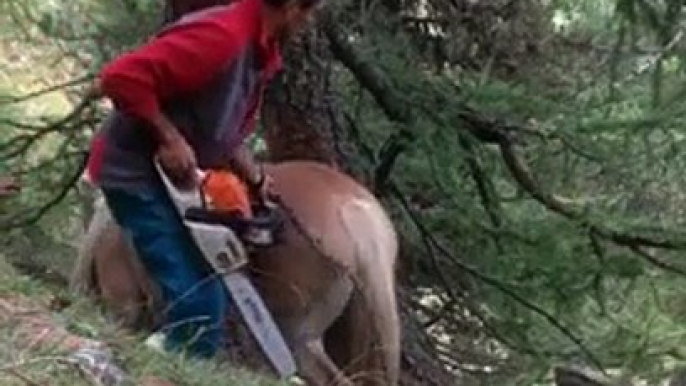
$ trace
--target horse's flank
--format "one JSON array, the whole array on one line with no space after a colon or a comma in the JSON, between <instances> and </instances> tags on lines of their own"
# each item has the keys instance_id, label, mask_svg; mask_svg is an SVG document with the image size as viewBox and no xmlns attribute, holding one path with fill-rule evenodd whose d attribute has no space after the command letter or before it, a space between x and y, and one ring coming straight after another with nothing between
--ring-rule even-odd
<instances>
[{"instance_id":1,"label":"horse's flank","mask_svg":"<svg viewBox=\"0 0 686 386\"><path fill-rule=\"evenodd\" d=\"M271 165L266 168L275 180L275 187L287 211L291 213L296 223L287 223L279 245L254 255L250 266L255 284L274 316L295 355L300 374L310 385L396 385L398 377L400 335L395 294L394 269L398 246L393 226L378 201L363 187L350 178L326 166L312 162L294 161ZM106 207L100 202L88 230L74 277L75 288L96 289L106 305L129 325L135 321L146 320L143 315L157 309L146 298L159 299L151 282L142 269L133 251L107 213Z\"/></svg>"}]
</instances>

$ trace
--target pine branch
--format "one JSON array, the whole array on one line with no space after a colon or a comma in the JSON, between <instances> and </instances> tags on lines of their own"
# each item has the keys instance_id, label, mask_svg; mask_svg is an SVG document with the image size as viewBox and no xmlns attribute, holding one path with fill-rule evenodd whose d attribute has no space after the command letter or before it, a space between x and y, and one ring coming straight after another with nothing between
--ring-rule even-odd
<instances>
[{"instance_id":1,"label":"pine branch","mask_svg":"<svg viewBox=\"0 0 686 386\"><path fill-rule=\"evenodd\" d=\"M647 236L638 232L619 230L605 224L598 223L588 218L584 213L582 209L574 206L567 200L546 191L538 181L520 154L520 148L508 141L503 141L500 145L502 157L512 176L525 191L532 197L550 210L576 222L598 236L611 241L619 245L633 248L638 247L648 247L679 250L686 249L686 236L680 237L669 237L666 229L659 229L654 231L655 235Z\"/></svg>"},{"instance_id":2,"label":"pine branch","mask_svg":"<svg viewBox=\"0 0 686 386\"><path fill-rule=\"evenodd\" d=\"M603 368L600 362L590 350L586 347L581 338L577 337L573 332L560 321L541 307L520 295L499 279L489 276L470 266L452 254L447 247L438 242L428 229L419 218L417 214L409 207L401 191L391 182L390 188L393 195L401 204L410 217L414 225L419 232L423 240L433 249L437 250L449 261L478 280L490 286L495 288L527 309L540 316L572 342L584 353L591 363L599 369ZM450 295L452 299L458 297L449 286L448 289ZM431 258L436 260L437 268L440 268L435 256ZM436 269L437 274L441 275L441 269Z\"/></svg>"},{"instance_id":3,"label":"pine branch","mask_svg":"<svg viewBox=\"0 0 686 386\"><path fill-rule=\"evenodd\" d=\"M626 231L592 220L586 216L582 208L577 207L569 200L545 190L535 177L528 164L520 154L523 135L533 135L546 138L554 138L534 129L502 122L501 120L491 118L471 107L464 105L457 114L465 129L476 138L485 143L498 145L505 163L516 182L533 198L550 210L578 223L600 236L622 246L631 247L650 247L666 249L686 249L686 235L679 237L670 237L667 229L659 229L649 235L636 231ZM372 96L389 120L405 126L404 136L409 143L417 137L407 129L415 119L416 109L407 101L397 95L386 78L369 63L364 61L356 52L353 46L344 39L344 34L339 31L337 25L325 19L323 27L334 55L352 74L357 80ZM384 175L390 175L391 165L386 165ZM445 98L437 96L439 100ZM394 160L398 158L396 154Z\"/></svg>"},{"instance_id":4,"label":"pine branch","mask_svg":"<svg viewBox=\"0 0 686 386\"><path fill-rule=\"evenodd\" d=\"M670 238L663 232L658 236L622 230L588 218L583 209L575 205L569 200L547 191L536 179L528 164L520 154L522 150L520 143L524 134L541 136L545 135L529 128L504 123L499 120L490 118L469 106L463 106L458 116L465 129L476 138L485 143L498 145L503 159L514 180L533 198L548 209L569 219L588 229L591 233L620 245L632 248L651 247L670 249L686 249L686 238ZM334 23L324 21L323 26L333 54L352 74L363 88L369 92L390 121L397 123L408 133L409 143L416 138L407 128L413 124L417 112L413 105L395 93L387 78L359 56ZM485 275L452 256L447 249L436 242L426 229L422 229L421 223L412 219L424 239L456 265L481 281L496 288L543 318L579 347L593 363L601 369L600 363L578 338L566 327L543 309L523 298L498 280ZM389 186L395 197L399 199L403 196L392 184L389 171L383 174L386 179L385 185ZM655 259L647 259L651 264L655 264ZM397 159L399 151L395 152L393 159ZM386 164L385 170L392 169Z\"/></svg>"},{"instance_id":5,"label":"pine branch","mask_svg":"<svg viewBox=\"0 0 686 386\"><path fill-rule=\"evenodd\" d=\"M89 95L81 100L70 112L60 119L52 123L42 126L30 127L34 129L27 133L23 133L14 137L3 143L0 143L0 158L6 160L20 156L25 153L40 140L53 133L58 132L66 132L70 129L76 130L89 121L83 118L84 113L92 104L96 97Z\"/></svg>"},{"instance_id":6,"label":"pine branch","mask_svg":"<svg viewBox=\"0 0 686 386\"><path fill-rule=\"evenodd\" d=\"M65 198L72 189L76 186L84 171L86 163L86 156L84 156L78 167L57 190L57 192L48 200L37 208L32 209L21 215L16 215L4 222L0 223L0 230L4 231L20 227L25 227L34 224L38 221Z\"/></svg>"},{"instance_id":7,"label":"pine branch","mask_svg":"<svg viewBox=\"0 0 686 386\"><path fill-rule=\"evenodd\" d=\"M33 92L21 96L0 98L0 105L9 104L15 104L25 102L32 99L54 92L60 91L74 86L86 83L91 81L95 78L93 74L89 74L74 79Z\"/></svg>"},{"instance_id":8,"label":"pine branch","mask_svg":"<svg viewBox=\"0 0 686 386\"><path fill-rule=\"evenodd\" d=\"M486 284L495 288L526 308L539 315L579 347L592 363L602 370L600 362L577 336L547 311L534 303L527 300L512 290L510 285L496 278L491 277L464 263L459 259L452 255L449 250L438 242L425 225L418 214L411 207L401 190L390 178L387 184L387 188L408 216L419 233L428 255L434 272L442 288L449 297L451 302L458 302L461 298L456 291L455 287L445 274L440 259L433 251L437 251L464 272ZM517 346L492 329L492 336L513 349L532 352ZM372 154L364 142L360 143L366 155L370 156Z\"/></svg>"}]
</instances>

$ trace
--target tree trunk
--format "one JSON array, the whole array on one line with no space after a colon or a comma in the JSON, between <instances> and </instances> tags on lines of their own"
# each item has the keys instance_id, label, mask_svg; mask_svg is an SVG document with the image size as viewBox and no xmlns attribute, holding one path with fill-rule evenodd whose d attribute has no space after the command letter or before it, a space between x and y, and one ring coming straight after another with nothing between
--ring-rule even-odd
<instances>
[{"instance_id":1,"label":"tree trunk","mask_svg":"<svg viewBox=\"0 0 686 386\"><path fill-rule=\"evenodd\" d=\"M295 159L321 162L343 170L347 169L348 163L342 149L341 131L337 124L334 93L331 86L332 80L332 60L324 36L318 28L310 28L302 33L284 48L285 70L269 86L265 95L262 113L264 135L270 160L276 162Z\"/></svg>"}]
</instances>

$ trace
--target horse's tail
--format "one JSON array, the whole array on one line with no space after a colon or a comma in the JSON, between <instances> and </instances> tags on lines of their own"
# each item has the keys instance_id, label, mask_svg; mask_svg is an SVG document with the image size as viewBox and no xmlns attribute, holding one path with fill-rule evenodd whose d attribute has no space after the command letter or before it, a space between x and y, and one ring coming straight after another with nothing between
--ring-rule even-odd
<instances>
[{"instance_id":1,"label":"horse's tail","mask_svg":"<svg viewBox=\"0 0 686 386\"><path fill-rule=\"evenodd\" d=\"M96 243L109 223L110 219L109 213L106 207L103 196L98 196L93 205L93 214L89 222L78 249L77 258L70 279L70 290L76 293L92 295L97 292L96 288L94 266L94 258L96 250Z\"/></svg>"},{"instance_id":2,"label":"horse's tail","mask_svg":"<svg viewBox=\"0 0 686 386\"><path fill-rule=\"evenodd\" d=\"M334 336L335 351L344 357L333 358L357 384L393 386L397 385L399 376L401 331L395 289L395 261L398 247L394 230L392 225L381 208L365 203L362 211L349 211L364 216L355 218L346 215L350 221L346 221L348 225L373 224L370 229L360 230L348 229L356 236L351 238L357 244L358 258L357 270L354 274L356 290L341 318L334 326Z\"/></svg>"},{"instance_id":3,"label":"horse's tail","mask_svg":"<svg viewBox=\"0 0 686 386\"><path fill-rule=\"evenodd\" d=\"M70 278L70 290L77 294L94 296L103 302L117 320L125 327L136 328L156 323L154 312L159 296L154 285L147 276L130 241L122 236L121 230L114 220L102 196L98 196L94 202L93 213L81 242L76 262ZM106 271L109 275L101 275Z\"/></svg>"}]
</instances>

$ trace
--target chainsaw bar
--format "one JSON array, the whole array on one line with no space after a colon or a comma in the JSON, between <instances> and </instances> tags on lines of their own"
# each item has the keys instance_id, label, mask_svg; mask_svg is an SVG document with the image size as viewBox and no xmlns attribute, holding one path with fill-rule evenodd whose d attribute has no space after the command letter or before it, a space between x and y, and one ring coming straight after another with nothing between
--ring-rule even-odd
<instances>
[{"instance_id":1,"label":"chainsaw bar","mask_svg":"<svg viewBox=\"0 0 686 386\"><path fill-rule=\"evenodd\" d=\"M205 258L222 278L227 290L237 306L240 314L258 343L262 351L281 378L286 378L296 374L296 366L292 354L264 302L252 283L240 269L247 264L247 254L242 243L238 238L233 230L223 225L217 225L187 220L184 215L190 207L203 207L202 193L199 188L185 192L178 189L173 185L158 163L154 162L159 174L172 200L195 241Z\"/></svg>"},{"instance_id":2,"label":"chainsaw bar","mask_svg":"<svg viewBox=\"0 0 686 386\"><path fill-rule=\"evenodd\" d=\"M249 328L261 347L263 352L274 367L277 373L284 379L296 374L296 366L291 352L285 342L278 328L274 322L268 310L264 305L261 298L248 278L242 272L237 271L223 276L224 281Z\"/></svg>"}]
</instances>

